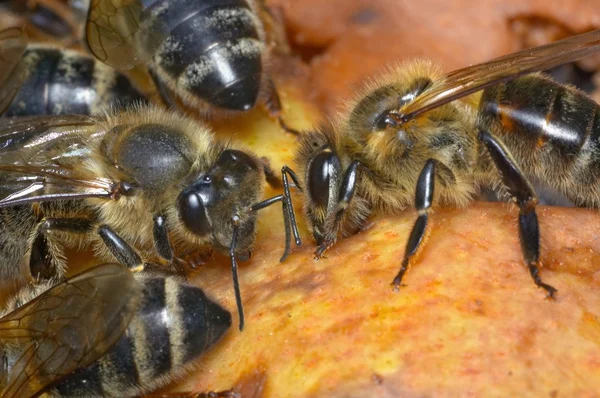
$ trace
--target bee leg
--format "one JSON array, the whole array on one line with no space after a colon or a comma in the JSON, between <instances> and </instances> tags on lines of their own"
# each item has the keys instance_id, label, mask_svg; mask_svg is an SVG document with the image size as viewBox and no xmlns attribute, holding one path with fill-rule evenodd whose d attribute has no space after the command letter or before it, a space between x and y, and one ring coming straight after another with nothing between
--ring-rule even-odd
<instances>
[{"instance_id":1,"label":"bee leg","mask_svg":"<svg viewBox=\"0 0 600 398\"><path fill-rule=\"evenodd\" d=\"M37 281L42 280L49 280L57 276L56 274L61 275L62 271L56 271L52 264L49 265L50 251L44 234L38 234L34 240L30 250L29 267L30 273Z\"/></svg>"},{"instance_id":2,"label":"bee leg","mask_svg":"<svg viewBox=\"0 0 600 398\"><path fill-rule=\"evenodd\" d=\"M281 102L277 91L274 82L269 78L267 83L268 87L268 96L265 101L265 106L270 118L277 119L280 126L285 132L298 136L300 135L300 132L288 126L283 119L281 115Z\"/></svg>"},{"instance_id":3,"label":"bee leg","mask_svg":"<svg viewBox=\"0 0 600 398\"><path fill-rule=\"evenodd\" d=\"M167 226L166 225L165 218L163 215L153 216L153 236L155 248L160 256L164 259L170 262L174 259L173 249L169 239Z\"/></svg>"},{"instance_id":4,"label":"bee leg","mask_svg":"<svg viewBox=\"0 0 600 398\"><path fill-rule=\"evenodd\" d=\"M429 229L427 224L433 198L435 183L435 168L437 161L433 159L429 159L423 168L418 178L415 197L415 203L418 215L408 240L400 270L392 282L395 290L399 289L403 278L411 263L428 234Z\"/></svg>"},{"instance_id":5,"label":"bee leg","mask_svg":"<svg viewBox=\"0 0 600 398\"><path fill-rule=\"evenodd\" d=\"M41 222L39 228L39 232L44 234L48 233L52 231L60 231L76 233L85 233L89 232L92 228L93 224L93 220L86 218L44 218Z\"/></svg>"},{"instance_id":6,"label":"bee leg","mask_svg":"<svg viewBox=\"0 0 600 398\"><path fill-rule=\"evenodd\" d=\"M177 104L173 98L171 93L169 89L162 83L156 72L153 68L148 68L148 72L156 88L161 99L166 107L174 109L178 108Z\"/></svg>"},{"instance_id":7,"label":"bee leg","mask_svg":"<svg viewBox=\"0 0 600 398\"><path fill-rule=\"evenodd\" d=\"M293 206L291 199L290 185L288 179L288 174L298 190L302 191L298 178L294 171L287 166L283 166L281 170L282 176L281 181L275 177L275 173L270 167L268 159L262 157L263 166L267 180L274 189L283 186L284 191L284 195L279 195L256 204L252 206L251 210L256 211L272 204L278 201L282 201L282 206L285 230L285 250L279 262L285 261L289 255L290 251L291 233L293 233L296 245L300 247L302 243L300 238Z\"/></svg>"},{"instance_id":8,"label":"bee leg","mask_svg":"<svg viewBox=\"0 0 600 398\"><path fill-rule=\"evenodd\" d=\"M50 241L48 238L52 231L61 231L76 234L82 234L87 233L93 229L93 220L86 218L43 218L40 222L37 228L36 237L31 248L30 261L30 271L32 275L42 279L49 279L58 275L62 277L64 272L61 265L49 264L47 261L49 254L55 251L50 248Z\"/></svg>"},{"instance_id":9,"label":"bee leg","mask_svg":"<svg viewBox=\"0 0 600 398\"><path fill-rule=\"evenodd\" d=\"M282 55L291 55L291 50L285 29L285 19L282 7L280 6L267 5L265 0L258 0L257 3L259 6L261 19L262 19L270 48Z\"/></svg>"},{"instance_id":10,"label":"bee leg","mask_svg":"<svg viewBox=\"0 0 600 398\"><path fill-rule=\"evenodd\" d=\"M538 219L535 209L538 199L534 189L517 165L509 151L498 138L486 131L480 131L479 140L483 142L501 176L503 183L519 207L519 233L522 253L532 278L537 286L546 290L549 298L554 298L557 289L543 282L539 276L540 254L540 237Z\"/></svg>"},{"instance_id":11,"label":"bee leg","mask_svg":"<svg viewBox=\"0 0 600 398\"><path fill-rule=\"evenodd\" d=\"M244 318L243 306L242 301L238 278L238 266L236 256L236 251L237 241L239 233L239 228L237 224L234 219L234 224L233 229L229 252L231 261L232 272L232 276L236 301L239 317L239 330L242 331L243 330L245 321Z\"/></svg>"},{"instance_id":12,"label":"bee leg","mask_svg":"<svg viewBox=\"0 0 600 398\"><path fill-rule=\"evenodd\" d=\"M132 247L127 243L107 225L102 225L98 228L97 232L104 242L110 251L119 262L129 268L134 272L138 272L143 270L145 266L140 257Z\"/></svg>"},{"instance_id":13,"label":"bee leg","mask_svg":"<svg viewBox=\"0 0 600 398\"><path fill-rule=\"evenodd\" d=\"M355 160L349 165L344 174L335 211L332 213L333 219L327 221L326 233L324 233L323 241L314 253L316 259L322 258L323 253L335 243L341 227L344 214L355 194L358 178L358 172L361 165L359 161Z\"/></svg>"},{"instance_id":14,"label":"bee leg","mask_svg":"<svg viewBox=\"0 0 600 398\"><path fill-rule=\"evenodd\" d=\"M302 189L297 176L293 170L287 166L284 165L281 170L283 186L285 203L288 213L289 222L291 223L292 231L294 236L295 242L297 246L301 246L301 240L298 229L291 197L290 186L288 176L289 175L299 191L302 192Z\"/></svg>"},{"instance_id":15,"label":"bee leg","mask_svg":"<svg viewBox=\"0 0 600 398\"><path fill-rule=\"evenodd\" d=\"M260 160L263 166L263 170L265 174L265 179L271 188L277 189L282 188L282 181L278 177L274 170L271 168L270 161L267 157L261 157Z\"/></svg>"},{"instance_id":16,"label":"bee leg","mask_svg":"<svg viewBox=\"0 0 600 398\"><path fill-rule=\"evenodd\" d=\"M162 215L158 215L153 217L153 237L155 249L162 259L175 267L177 272L183 274L187 274L190 269L194 269L204 262L196 257L191 256L191 257L182 258L175 256L173 248L169 238L165 217Z\"/></svg>"},{"instance_id":17,"label":"bee leg","mask_svg":"<svg viewBox=\"0 0 600 398\"><path fill-rule=\"evenodd\" d=\"M282 173L287 173L292 180L296 188L299 192L303 192L303 189L299 181L299 179L297 175L292 169L287 166L283 166L282 169Z\"/></svg>"}]
</instances>

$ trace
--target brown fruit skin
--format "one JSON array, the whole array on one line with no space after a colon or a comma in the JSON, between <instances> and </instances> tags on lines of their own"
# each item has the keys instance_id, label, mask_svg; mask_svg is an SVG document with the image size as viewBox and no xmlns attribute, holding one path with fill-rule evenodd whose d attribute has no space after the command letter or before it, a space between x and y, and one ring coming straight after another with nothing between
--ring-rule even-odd
<instances>
[{"instance_id":1,"label":"brown fruit skin","mask_svg":"<svg viewBox=\"0 0 600 398\"><path fill-rule=\"evenodd\" d=\"M524 395L549 396L554 390L565 396L593 395L600 390L600 293L600 226L597 213L589 210L540 207L539 215L544 251L543 278L558 289L556 301L545 300L545 292L536 288L522 262L516 223L517 210L501 204L476 202L467 209L440 209L433 215L434 229L420 258L406 276L405 285L396 293L389 285L399 266L407 237L415 217L414 211L375 220L369 229L339 242L323 259L314 262L310 238L283 264L278 264L279 230L274 223L260 226L255 256L239 270L248 327L242 333L233 330L200 366L200 371L181 384L177 390L222 390L234 386L248 393L260 388L259 397L457 396ZM212 263L200 269L194 280L227 308L235 308L227 267Z\"/></svg>"}]
</instances>

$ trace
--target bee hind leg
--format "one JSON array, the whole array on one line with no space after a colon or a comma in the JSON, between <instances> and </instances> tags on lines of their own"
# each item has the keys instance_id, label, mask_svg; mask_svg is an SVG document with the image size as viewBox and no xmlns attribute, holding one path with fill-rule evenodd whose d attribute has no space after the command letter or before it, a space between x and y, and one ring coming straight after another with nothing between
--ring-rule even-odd
<instances>
[{"instance_id":1,"label":"bee hind leg","mask_svg":"<svg viewBox=\"0 0 600 398\"><path fill-rule=\"evenodd\" d=\"M59 261L55 252L57 250L49 236L52 231L59 231L77 234L83 234L87 233L93 229L93 220L86 218L54 218L48 217L41 220L37 228L37 232L31 248L30 259L30 271L33 276L38 279L50 279L58 276L62 278L66 269L62 266L63 261ZM62 264L56 264L57 261Z\"/></svg>"},{"instance_id":2,"label":"bee hind leg","mask_svg":"<svg viewBox=\"0 0 600 398\"><path fill-rule=\"evenodd\" d=\"M538 218L535 209L538 199L533 187L519 168L508 150L498 138L486 131L480 131L479 140L483 142L501 176L503 183L519 207L519 234L522 253L532 278L537 286L544 289L548 294L548 298L554 298L557 289L543 282L539 276L540 254L540 238Z\"/></svg>"},{"instance_id":3,"label":"bee hind leg","mask_svg":"<svg viewBox=\"0 0 600 398\"><path fill-rule=\"evenodd\" d=\"M429 159L423 168L418 178L415 197L415 204L418 214L417 220L415 222L407 243L405 253L402 261L401 268L391 284L395 290L399 290L402 280L410 265L417 255L431 228L428 224L429 216L433 199L435 178L435 168L437 161L433 159Z\"/></svg>"}]
</instances>

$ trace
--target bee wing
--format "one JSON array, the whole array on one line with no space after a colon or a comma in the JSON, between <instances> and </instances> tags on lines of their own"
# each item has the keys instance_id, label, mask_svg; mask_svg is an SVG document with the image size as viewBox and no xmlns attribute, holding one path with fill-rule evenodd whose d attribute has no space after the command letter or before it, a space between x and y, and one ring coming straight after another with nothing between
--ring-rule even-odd
<instances>
[{"instance_id":1,"label":"bee wing","mask_svg":"<svg viewBox=\"0 0 600 398\"><path fill-rule=\"evenodd\" d=\"M9 106L20 87L24 76L23 70L17 67L27 46L27 38L23 29L19 28L11 28L0 31L0 114L2 114Z\"/></svg>"},{"instance_id":2,"label":"bee wing","mask_svg":"<svg viewBox=\"0 0 600 398\"><path fill-rule=\"evenodd\" d=\"M85 271L53 287L11 313L0 319L0 340L6 343L31 342L15 363L6 378L7 383L1 396L6 397L34 396L56 381L78 369L87 366L107 352L126 330L140 300L141 290L131 271L121 264L104 264Z\"/></svg>"},{"instance_id":3,"label":"bee wing","mask_svg":"<svg viewBox=\"0 0 600 398\"><path fill-rule=\"evenodd\" d=\"M498 83L511 80L523 75L549 69L581 58L595 53L600 50L600 29L545 45L525 50L497 58L488 62L468 67L449 73L446 77L402 108L399 110L404 121L408 121L425 112Z\"/></svg>"},{"instance_id":4,"label":"bee wing","mask_svg":"<svg viewBox=\"0 0 600 398\"><path fill-rule=\"evenodd\" d=\"M94 127L96 124L93 118L80 115L14 118L4 119L0 124L0 208L26 203L90 197L111 197L114 184L111 180L98 177L81 165L90 155L90 141L105 133Z\"/></svg>"},{"instance_id":5,"label":"bee wing","mask_svg":"<svg viewBox=\"0 0 600 398\"><path fill-rule=\"evenodd\" d=\"M168 35L168 30L165 24L161 23L162 19L156 15L169 13L169 5L167 1L155 2L148 7L148 0L93 0L90 7L86 28L87 41L91 51L99 60L117 69L129 69L150 59Z\"/></svg>"}]
</instances>

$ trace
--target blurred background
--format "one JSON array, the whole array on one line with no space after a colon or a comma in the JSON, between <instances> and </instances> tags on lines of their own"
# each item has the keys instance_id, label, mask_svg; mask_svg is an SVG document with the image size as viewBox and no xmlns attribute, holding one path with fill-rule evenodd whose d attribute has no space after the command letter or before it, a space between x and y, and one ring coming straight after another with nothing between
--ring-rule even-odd
<instances>
[{"instance_id":1,"label":"blurred background","mask_svg":"<svg viewBox=\"0 0 600 398\"><path fill-rule=\"evenodd\" d=\"M529 47L544 44L569 36L600 28L600 0L419 0L335 0L321 1L267 0L274 12L279 12L285 22L288 39L293 51L305 61L309 76L310 98L328 113L334 112L339 98L349 95L353 87L388 64L414 57L426 57L438 62L448 71ZM559 80L576 84L590 93L594 90L594 75L600 64L600 58L587 59L576 66L563 67L553 73Z\"/></svg>"}]
</instances>

